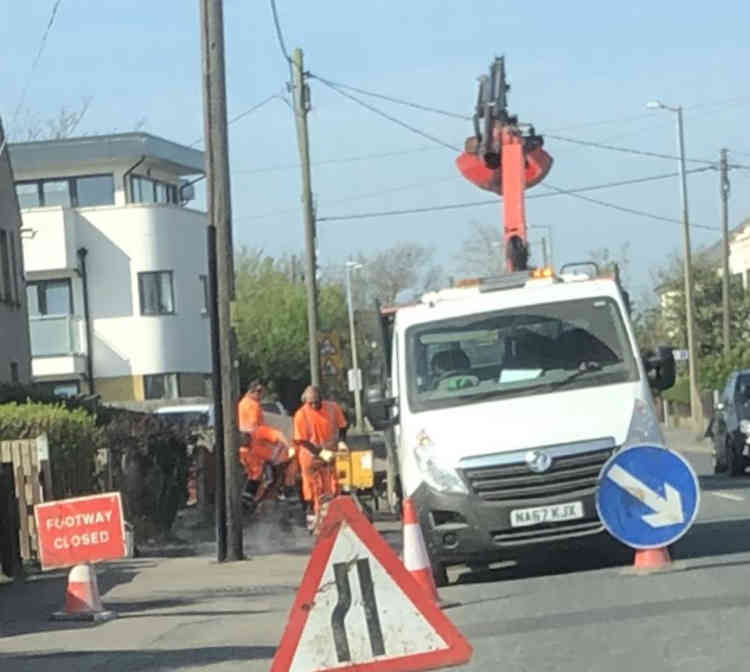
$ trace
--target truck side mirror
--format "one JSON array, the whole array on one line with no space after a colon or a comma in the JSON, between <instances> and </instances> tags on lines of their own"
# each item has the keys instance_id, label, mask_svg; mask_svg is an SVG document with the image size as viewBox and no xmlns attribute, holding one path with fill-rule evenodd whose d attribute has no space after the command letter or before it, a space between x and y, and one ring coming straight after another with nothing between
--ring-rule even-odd
<instances>
[{"instance_id":1,"label":"truck side mirror","mask_svg":"<svg viewBox=\"0 0 750 672\"><path fill-rule=\"evenodd\" d=\"M396 401L395 397L386 397L380 385L374 385L367 388L365 395L365 413L368 419L376 431L382 431L391 427L398 422L398 418L391 413Z\"/></svg>"},{"instance_id":2,"label":"truck side mirror","mask_svg":"<svg viewBox=\"0 0 750 672\"><path fill-rule=\"evenodd\" d=\"M644 354L643 360L650 386L655 390L662 391L669 389L674 386L676 375L676 370L674 357L672 347L660 346L656 348L656 352L650 351Z\"/></svg>"}]
</instances>

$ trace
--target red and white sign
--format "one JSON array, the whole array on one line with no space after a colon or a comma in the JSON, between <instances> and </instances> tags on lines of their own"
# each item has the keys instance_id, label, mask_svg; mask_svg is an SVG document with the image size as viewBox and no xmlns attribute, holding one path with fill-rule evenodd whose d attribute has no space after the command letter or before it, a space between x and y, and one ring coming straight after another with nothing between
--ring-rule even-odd
<instances>
[{"instance_id":1,"label":"red and white sign","mask_svg":"<svg viewBox=\"0 0 750 672\"><path fill-rule=\"evenodd\" d=\"M291 611L288 623L272 665L271 672L304 672L332 670L339 672L413 672L463 664L471 659L472 647L424 590L416 582L390 547L348 497L340 497L332 502Z\"/></svg>"},{"instance_id":2,"label":"red and white sign","mask_svg":"<svg viewBox=\"0 0 750 672\"><path fill-rule=\"evenodd\" d=\"M42 503L35 506L35 517L39 538L40 560L43 569L71 567L78 564L123 558L126 553L124 522L120 492Z\"/></svg>"}]
</instances>

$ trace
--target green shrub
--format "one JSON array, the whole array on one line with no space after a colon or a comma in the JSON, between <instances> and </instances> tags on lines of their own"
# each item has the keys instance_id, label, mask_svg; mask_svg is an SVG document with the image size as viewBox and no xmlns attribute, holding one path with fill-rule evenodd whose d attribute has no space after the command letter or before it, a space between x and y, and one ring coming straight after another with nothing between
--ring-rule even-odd
<instances>
[{"instance_id":1,"label":"green shrub","mask_svg":"<svg viewBox=\"0 0 750 672\"><path fill-rule=\"evenodd\" d=\"M29 401L20 404L15 402L0 405L0 440L33 439L43 433L48 435L54 496L55 500L91 493L95 486L95 460L99 442L99 434L95 425L95 417L82 408L68 409L63 403L50 404Z\"/></svg>"},{"instance_id":2,"label":"green shrub","mask_svg":"<svg viewBox=\"0 0 750 672\"><path fill-rule=\"evenodd\" d=\"M100 428L102 444L108 447L112 466L114 487L122 492L126 518L135 526L137 540L168 535L180 507L184 505L187 499L188 456L187 451L187 433L152 414L125 413L112 414L108 423Z\"/></svg>"}]
</instances>

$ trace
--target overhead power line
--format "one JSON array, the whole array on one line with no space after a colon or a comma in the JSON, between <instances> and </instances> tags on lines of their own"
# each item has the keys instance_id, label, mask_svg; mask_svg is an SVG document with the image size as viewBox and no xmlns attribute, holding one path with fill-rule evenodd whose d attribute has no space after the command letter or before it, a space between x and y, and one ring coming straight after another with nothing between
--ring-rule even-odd
<instances>
[{"instance_id":1,"label":"overhead power line","mask_svg":"<svg viewBox=\"0 0 750 672\"><path fill-rule=\"evenodd\" d=\"M579 145L642 156L674 160L679 160L678 156L674 155L654 152L606 144L600 142L584 140L551 134L545 133L543 137ZM713 160L685 158L685 162L698 163L709 165L717 165L717 161Z\"/></svg>"},{"instance_id":2,"label":"overhead power line","mask_svg":"<svg viewBox=\"0 0 750 672\"><path fill-rule=\"evenodd\" d=\"M275 0L270 0L271 7L276 31L276 34L280 49L286 61L291 65L291 58L286 47L279 19Z\"/></svg>"},{"instance_id":3,"label":"overhead power line","mask_svg":"<svg viewBox=\"0 0 750 672\"><path fill-rule=\"evenodd\" d=\"M57 15L61 0L55 0L50 15L49 19L43 34L36 54L34 59L28 76L25 83L18 103L11 121L11 128L14 128L16 122L24 103L34 75L40 61L47 41Z\"/></svg>"},{"instance_id":4,"label":"overhead power line","mask_svg":"<svg viewBox=\"0 0 750 672\"><path fill-rule=\"evenodd\" d=\"M351 156L317 161L310 163L315 166L348 163L364 161L374 159L387 158L400 156L428 151L435 151L440 148L435 145L427 145L410 149ZM298 169L300 166L299 162L294 164L283 164L275 166L262 167L253 169L234 170L233 174L252 174L263 173L294 169Z\"/></svg>"},{"instance_id":5,"label":"overhead power line","mask_svg":"<svg viewBox=\"0 0 750 672\"><path fill-rule=\"evenodd\" d=\"M319 81L340 95L349 99L361 106L386 119L420 136L459 153L461 149L434 136L391 115L339 88L335 85L325 80L318 78Z\"/></svg>"},{"instance_id":6,"label":"overhead power line","mask_svg":"<svg viewBox=\"0 0 750 672\"><path fill-rule=\"evenodd\" d=\"M274 99L278 99L288 103L281 94L276 93L271 95L247 109L231 118L228 120L227 124L230 125L246 117L252 113L263 107ZM188 145L190 147L194 147L204 141L204 137L200 137Z\"/></svg>"},{"instance_id":7,"label":"overhead power line","mask_svg":"<svg viewBox=\"0 0 750 672\"><path fill-rule=\"evenodd\" d=\"M338 221L393 216L478 207L499 203L501 199L495 198L485 200L408 209L391 210L374 212L355 213L347 215L320 217L316 221ZM563 195L576 196L583 192L626 186L639 183L661 180L678 176L678 172L664 174L607 183L585 187L566 189L549 186L554 193L530 194L527 199L547 198L557 195ZM666 221L679 223L680 220L666 218L642 211L629 208L625 210L632 214L636 214ZM605 207L611 206L615 209L622 210L625 206L620 206L596 199L591 200ZM691 170L686 173L704 172L712 168L706 167ZM715 230L711 227L695 224L691 224L696 228Z\"/></svg>"},{"instance_id":8,"label":"overhead power line","mask_svg":"<svg viewBox=\"0 0 750 672\"><path fill-rule=\"evenodd\" d=\"M681 220L663 216L630 207L620 205L583 195L574 191L563 189L544 182L542 186L553 191L558 194L571 196L594 204L623 212L660 221L681 224ZM695 223L691 223L692 227L706 230L717 231L719 227L712 227Z\"/></svg>"},{"instance_id":9,"label":"overhead power line","mask_svg":"<svg viewBox=\"0 0 750 672\"><path fill-rule=\"evenodd\" d=\"M461 120L472 120L472 116L457 113L391 96L370 91L365 90L360 88L332 81L310 72L310 77L318 80L332 88L343 89L356 92L364 95L377 98L398 104L425 111Z\"/></svg>"}]
</instances>

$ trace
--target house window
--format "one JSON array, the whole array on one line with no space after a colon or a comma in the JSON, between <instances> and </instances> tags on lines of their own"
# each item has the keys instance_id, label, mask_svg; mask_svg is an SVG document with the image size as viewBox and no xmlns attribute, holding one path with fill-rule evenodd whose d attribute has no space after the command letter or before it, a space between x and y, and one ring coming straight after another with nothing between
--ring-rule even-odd
<instances>
[{"instance_id":1,"label":"house window","mask_svg":"<svg viewBox=\"0 0 750 672\"><path fill-rule=\"evenodd\" d=\"M174 314L174 303L172 271L157 271L155 272L143 272L138 274L141 311L142 315Z\"/></svg>"},{"instance_id":2,"label":"house window","mask_svg":"<svg viewBox=\"0 0 750 672\"><path fill-rule=\"evenodd\" d=\"M20 208L49 207L53 206L72 207L84 207L114 204L114 180L112 174L95 175L48 179L20 182L15 185Z\"/></svg>"},{"instance_id":3,"label":"house window","mask_svg":"<svg viewBox=\"0 0 750 672\"><path fill-rule=\"evenodd\" d=\"M177 190L176 186L168 183L141 176L131 176L131 194L132 202L137 203L168 203L177 204Z\"/></svg>"},{"instance_id":4,"label":"house window","mask_svg":"<svg viewBox=\"0 0 750 672\"><path fill-rule=\"evenodd\" d=\"M39 281L27 283L27 293L28 311L30 316L69 315L73 313L73 304L70 279L63 279Z\"/></svg>"},{"instance_id":5,"label":"house window","mask_svg":"<svg viewBox=\"0 0 750 672\"><path fill-rule=\"evenodd\" d=\"M201 275L199 276L201 284L203 300L202 313L208 313L209 309L209 288L207 275Z\"/></svg>"},{"instance_id":6,"label":"house window","mask_svg":"<svg viewBox=\"0 0 750 672\"><path fill-rule=\"evenodd\" d=\"M112 174L74 178L75 200L77 207L89 207L114 204L114 180Z\"/></svg>"},{"instance_id":7,"label":"house window","mask_svg":"<svg viewBox=\"0 0 750 672\"><path fill-rule=\"evenodd\" d=\"M166 374L144 375L144 387L145 399L175 399L179 397L178 377L176 373L170 373Z\"/></svg>"},{"instance_id":8,"label":"house window","mask_svg":"<svg viewBox=\"0 0 750 672\"><path fill-rule=\"evenodd\" d=\"M12 295L11 272L9 250L8 234L6 230L0 229L0 269L2 276L2 297L7 303L13 300Z\"/></svg>"},{"instance_id":9,"label":"house window","mask_svg":"<svg viewBox=\"0 0 750 672\"><path fill-rule=\"evenodd\" d=\"M41 203L40 190L38 182L24 182L22 183L17 183L15 187L20 209L40 207Z\"/></svg>"},{"instance_id":10,"label":"house window","mask_svg":"<svg viewBox=\"0 0 750 672\"><path fill-rule=\"evenodd\" d=\"M43 206L48 207L55 206L70 207L72 203L70 189L70 181L66 179L64 180L51 180L42 182L42 192Z\"/></svg>"}]
</instances>

